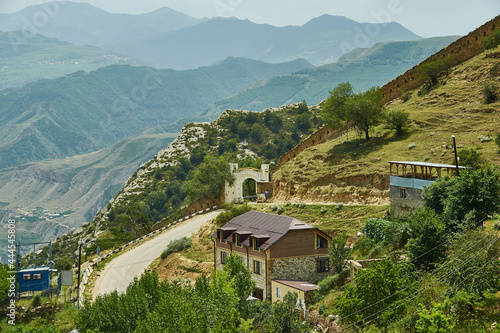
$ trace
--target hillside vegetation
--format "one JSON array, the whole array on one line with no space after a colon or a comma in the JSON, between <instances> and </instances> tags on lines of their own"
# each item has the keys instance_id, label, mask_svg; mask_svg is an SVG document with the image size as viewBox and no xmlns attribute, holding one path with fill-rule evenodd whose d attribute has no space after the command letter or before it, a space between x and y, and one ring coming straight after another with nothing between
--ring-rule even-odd
<instances>
[{"instance_id":1,"label":"hillside vegetation","mask_svg":"<svg viewBox=\"0 0 500 333\"><path fill-rule=\"evenodd\" d=\"M277 107L306 100L308 104L313 105L319 103L328 97L328 92L341 82L349 81L357 91L364 91L373 86L381 86L420 62L457 39L456 35L448 37L439 37L413 41L379 43L369 48L361 49L356 49L342 56L337 62L313 68L255 83L250 87L226 99L218 101L202 114L209 119L213 119L226 109L239 109L260 111L268 107Z\"/></svg>"},{"instance_id":2,"label":"hillside vegetation","mask_svg":"<svg viewBox=\"0 0 500 333\"><path fill-rule=\"evenodd\" d=\"M403 136L396 136L394 131L386 129L383 124L374 129L371 140L367 142L355 132L346 133L339 139L309 148L278 170L273 176L275 183L275 200L282 202L289 200L298 201L361 203L387 203L389 198L388 161L424 161L438 163L453 164L454 158L451 135L455 135L459 153L467 148L475 150L489 161L495 164L500 162L498 148L492 139L500 130L499 114L500 106L498 101L490 104L484 104L483 85L490 82L495 84L498 92L498 79L500 75L500 60L497 56L498 48L481 54L461 64L450 69L448 74L440 77L439 84L427 93L418 89L409 92L386 106L389 111L401 110L409 113L412 121L411 129Z\"/></svg>"},{"instance_id":3,"label":"hillside vegetation","mask_svg":"<svg viewBox=\"0 0 500 333\"><path fill-rule=\"evenodd\" d=\"M76 249L76 241L83 238L88 248L87 253L92 254L98 241L102 250L122 244L166 223L165 217L171 220L181 216L181 207L190 203L201 195L213 196L213 193L198 192L204 185L193 182L202 166L220 165L223 173L230 169L228 162L238 162L240 167L260 167L261 162L276 164L280 156L292 148L321 125L317 108L309 108L304 102L275 110L271 109L261 113L228 110L211 123L192 123L185 125L179 136L166 148L159 151L156 157L142 165L127 181L124 188L96 216L93 222L76 231L64 236L53 245L52 249L54 256L66 256L68 247Z\"/></svg>"}]
</instances>

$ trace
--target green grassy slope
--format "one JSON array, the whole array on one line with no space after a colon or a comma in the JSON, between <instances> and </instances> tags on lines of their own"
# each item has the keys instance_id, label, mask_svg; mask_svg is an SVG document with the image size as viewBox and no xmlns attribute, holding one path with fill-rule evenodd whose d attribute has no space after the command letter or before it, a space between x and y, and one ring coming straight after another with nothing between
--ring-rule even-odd
<instances>
[{"instance_id":1,"label":"green grassy slope","mask_svg":"<svg viewBox=\"0 0 500 333\"><path fill-rule=\"evenodd\" d=\"M226 109L244 109L260 111L268 107L276 107L305 100L310 105L316 104L328 97L328 92L341 82L349 81L357 91L362 91L374 86L381 86L420 62L457 39L457 36L431 38L415 41L380 43L368 49L356 49L345 55L335 63L301 71L291 74L273 78L264 82L256 83L252 87L211 105L204 113L207 118L212 119Z\"/></svg>"}]
</instances>

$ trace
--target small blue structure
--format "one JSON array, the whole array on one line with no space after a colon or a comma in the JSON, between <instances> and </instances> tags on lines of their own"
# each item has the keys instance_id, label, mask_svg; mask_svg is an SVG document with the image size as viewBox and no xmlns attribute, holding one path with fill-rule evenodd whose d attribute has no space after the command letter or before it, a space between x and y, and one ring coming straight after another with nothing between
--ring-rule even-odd
<instances>
[{"instance_id":1,"label":"small blue structure","mask_svg":"<svg viewBox=\"0 0 500 333\"><path fill-rule=\"evenodd\" d=\"M46 290L50 288L50 267L47 266L45 267L30 268L18 270L19 292L32 291L41 291Z\"/></svg>"}]
</instances>

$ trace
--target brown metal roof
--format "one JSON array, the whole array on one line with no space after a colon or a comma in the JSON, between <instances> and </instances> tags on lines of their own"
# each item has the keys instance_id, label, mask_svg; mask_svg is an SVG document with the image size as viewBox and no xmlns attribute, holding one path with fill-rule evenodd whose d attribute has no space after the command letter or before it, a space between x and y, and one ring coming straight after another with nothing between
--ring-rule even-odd
<instances>
[{"instance_id":1,"label":"brown metal roof","mask_svg":"<svg viewBox=\"0 0 500 333\"><path fill-rule=\"evenodd\" d=\"M267 249L290 230L316 229L316 228L295 218L279 215L265 213L254 211L250 211L232 219L221 228L217 230L228 230L235 229L233 233L243 233L252 232L252 237L265 238L261 236L267 236L267 238L259 247L263 250ZM215 238L219 237L217 232L210 237ZM227 240L229 241L230 236Z\"/></svg>"}]
</instances>

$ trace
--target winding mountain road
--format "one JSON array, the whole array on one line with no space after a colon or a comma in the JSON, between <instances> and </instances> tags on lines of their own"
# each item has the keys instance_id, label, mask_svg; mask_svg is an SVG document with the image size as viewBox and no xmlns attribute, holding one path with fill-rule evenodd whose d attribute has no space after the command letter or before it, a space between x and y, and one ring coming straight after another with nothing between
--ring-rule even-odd
<instances>
[{"instance_id":1,"label":"winding mountain road","mask_svg":"<svg viewBox=\"0 0 500 333\"><path fill-rule=\"evenodd\" d=\"M115 290L122 294L137 275L138 278L153 260L160 256L169 242L184 237L188 237L193 233L198 231L202 224L216 217L222 211L214 211L205 214L197 216L178 224L171 229L168 229L161 234L129 251L128 251L117 257L107 264L100 274L96 281L93 291L93 300L99 295L107 294Z\"/></svg>"}]
</instances>

